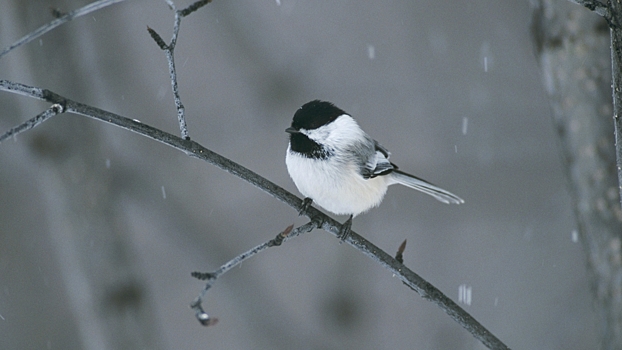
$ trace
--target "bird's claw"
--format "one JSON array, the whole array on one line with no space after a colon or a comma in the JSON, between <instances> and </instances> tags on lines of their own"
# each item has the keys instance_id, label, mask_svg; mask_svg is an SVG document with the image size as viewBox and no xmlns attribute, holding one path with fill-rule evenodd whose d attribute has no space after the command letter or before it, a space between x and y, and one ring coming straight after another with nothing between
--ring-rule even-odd
<instances>
[{"instance_id":1,"label":"bird's claw","mask_svg":"<svg viewBox=\"0 0 622 350\"><path fill-rule=\"evenodd\" d=\"M351 232L352 221L353 215L349 215L351 216L342 224L338 237L342 243L343 242L349 237L349 236Z\"/></svg>"},{"instance_id":2,"label":"bird's claw","mask_svg":"<svg viewBox=\"0 0 622 350\"><path fill-rule=\"evenodd\" d=\"M308 209L311 205L313 202L312 198L306 197L303 201L301 206L298 210L299 217L300 216L305 215Z\"/></svg>"}]
</instances>

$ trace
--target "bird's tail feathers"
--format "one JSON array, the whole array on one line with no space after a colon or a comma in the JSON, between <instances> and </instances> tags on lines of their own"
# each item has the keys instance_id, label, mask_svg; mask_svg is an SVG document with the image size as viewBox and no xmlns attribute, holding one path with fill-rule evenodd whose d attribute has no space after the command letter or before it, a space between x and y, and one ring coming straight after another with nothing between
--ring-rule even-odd
<instances>
[{"instance_id":1,"label":"bird's tail feathers","mask_svg":"<svg viewBox=\"0 0 622 350\"><path fill-rule=\"evenodd\" d=\"M464 200L454 194L428 182L422 179L406 173L396 169L394 169L391 174L396 183L398 183L422 192L429 195L442 202L449 204L459 204L464 203Z\"/></svg>"}]
</instances>

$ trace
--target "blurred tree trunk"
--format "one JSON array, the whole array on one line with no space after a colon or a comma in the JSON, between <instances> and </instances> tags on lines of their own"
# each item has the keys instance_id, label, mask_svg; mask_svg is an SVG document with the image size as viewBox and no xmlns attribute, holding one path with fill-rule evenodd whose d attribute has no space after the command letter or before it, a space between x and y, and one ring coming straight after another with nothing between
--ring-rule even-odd
<instances>
[{"instance_id":1,"label":"blurred tree trunk","mask_svg":"<svg viewBox=\"0 0 622 350\"><path fill-rule=\"evenodd\" d=\"M130 227L123 219L120 189L124 179L116 172L106 168L106 159L111 157L100 136L103 126L84 118L62 115L44 126L45 130L28 136L30 154L23 159L37 174L36 186L43 198L44 216L48 222L47 232L56 252L68 301L67 307L72 312L83 349L160 349L162 344L146 288L142 282L131 243ZM29 81L41 86L53 86L60 91L81 87L82 96L71 96L92 101L104 98L106 89L97 68L98 62L91 62L88 58L97 59L97 44L90 47L70 48L75 43L99 38L89 32L90 28L81 21L75 21L45 36L46 56L34 44L11 53L20 57L15 69L30 77ZM51 11L34 11L30 1L11 1L4 9L16 15L14 33L27 33L40 25L53 19ZM70 74L51 74L58 58L73 63L74 69ZM72 10L84 5L85 1L64 1L62 10ZM27 107L19 114L29 118L33 116L31 107Z\"/></svg>"},{"instance_id":2,"label":"blurred tree trunk","mask_svg":"<svg viewBox=\"0 0 622 350\"><path fill-rule=\"evenodd\" d=\"M534 0L532 30L537 58L541 67L544 85L553 107L553 118L558 134L568 177L569 186L577 222L577 230L586 255L596 311L598 315L602 349L622 349L622 214L619 195L614 143L611 66L610 35L609 27L604 19L581 6L564 1L544 0Z\"/></svg>"}]
</instances>

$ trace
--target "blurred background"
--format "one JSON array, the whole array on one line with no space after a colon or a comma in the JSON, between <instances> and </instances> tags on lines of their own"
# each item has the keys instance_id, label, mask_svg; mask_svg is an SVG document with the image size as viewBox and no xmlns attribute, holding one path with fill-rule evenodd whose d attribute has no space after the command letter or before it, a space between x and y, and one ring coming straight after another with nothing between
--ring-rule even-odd
<instances>
[{"instance_id":1,"label":"blurred background","mask_svg":"<svg viewBox=\"0 0 622 350\"><path fill-rule=\"evenodd\" d=\"M471 294L461 305L512 349L589 349L598 344L584 255L577 235L556 135L529 34L530 7L528 1L376 1L242 0L213 2L182 21L176 56L179 87L192 139L298 194L285 168L286 128L297 108L312 99L327 99L354 116L365 130L393 152L392 160L402 168L464 197L466 204L450 207L404 187L392 187L381 206L354 220L353 229L392 255L406 238L405 264L459 303L461 290ZM211 271L241 252L270 239L291 223L304 224L295 211L232 175L161 144L113 126L75 115L61 115L0 145L0 348L5 349L407 349L481 349L485 348L438 307L418 296L383 268L324 231L315 231L260 254L222 277L206 296L205 310L220 320L215 327L201 327L188 306L204 285L190 276L191 271ZM179 131L165 56L146 32L149 25L168 42L175 17L164 1L124 1L70 22L0 59L0 78L46 88L65 97L134 119L177 135ZM86 0L4 0L0 5L0 47L5 47L54 18L51 9L67 12L90 3ZM49 104L4 92L0 94L0 133L42 112ZM179 0L174 3L181 9L192 2Z\"/></svg>"}]
</instances>

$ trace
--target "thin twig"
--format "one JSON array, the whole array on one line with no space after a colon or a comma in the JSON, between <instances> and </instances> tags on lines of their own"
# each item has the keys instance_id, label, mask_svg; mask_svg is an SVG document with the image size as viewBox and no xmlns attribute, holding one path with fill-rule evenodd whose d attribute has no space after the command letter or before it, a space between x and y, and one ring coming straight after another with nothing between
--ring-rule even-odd
<instances>
[{"instance_id":1,"label":"thin twig","mask_svg":"<svg viewBox=\"0 0 622 350\"><path fill-rule=\"evenodd\" d=\"M177 115L181 137L186 140L190 140L189 134L185 117L185 108L181 100L178 88L176 68L174 57L174 52L181 24L182 12L186 10L176 10L174 3L170 0L165 0L171 9L175 11L175 17L172 35L170 43L166 45L159 34L152 29L148 27L148 30L151 36L161 49L165 51L169 68L169 72L174 100L177 111ZM196 7L197 9L209 2L208 0L205 4ZM197 3L190 5L190 7L195 6L198 2Z\"/></svg>"},{"instance_id":2,"label":"thin twig","mask_svg":"<svg viewBox=\"0 0 622 350\"><path fill-rule=\"evenodd\" d=\"M156 31L149 27L147 29L150 35L161 49L165 51L169 68L169 72L174 100L177 111L177 117L180 129L181 137L186 140L190 139L185 118L185 108L182 102L179 94L174 56L174 52L178 30L179 30L180 19L179 12L176 11L173 37L170 44L167 45L161 37ZM174 8L174 5L171 1L169 5Z\"/></svg>"},{"instance_id":3,"label":"thin twig","mask_svg":"<svg viewBox=\"0 0 622 350\"><path fill-rule=\"evenodd\" d=\"M9 130L5 133L0 136L0 143L9 137L13 137L21 133L29 130L37 126L55 115L63 113L64 108L61 104L55 103L47 109L38 115L23 123Z\"/></svg>"},{"instance_id":4,"label":"thin twig","mask_svg":"<svg viewBox=\"0 0 622 350\"><path fill-rule=\"evenodd\" d=\"M199 0L192 4L186 8L180 11L180 15L183 17L187 16L193 12L210 3L211 3L212 0Z\"/></svg>"},{"instance_id":5,"label":"thin twig","mask_svg":"<svg viewBox=\"0 0 622 350\"><path fill-rule=\"evenodd\" d=\"M56 19L42 26L18 40L0 52L0 58L16 48L30 42L57 27L76 18L87 14L113 4L124 1L125 0L99 0L80 8L67 13Z\"/></svg>"},{"instance_id":6,"label":"thin twig","mask_svg":"<svg viewBox=\"0 0 622 350\"><path fill-rule=\"evenodd\" d=\"M52 103L64 104L66 108L65 112L74 113L115 125L168 145L189 155L206 161L250 183L263 190L275 198L298 210L303 203L301 199L252 171L204 147L193 141L183 139L150 126L113 113L68 99L49 90L29 86L5 80L0 80L0 90L6 91L43 100ZM435 287L385 252L352 230L345 242L350 244L375 261L386 268L422 297L435 303L459 324L490 349L509 349L503 343L469 314ZM309 207L303 214L308 217L322 222L320 228L338 237L340 232L341 224L313 207Z\"/></svg>"},{"instance_id":7,"label":"thin twig","mask_svg":"<svg viewBox=\"0 0 622 350\"><path fill-rule=\"evenodd\" d=\"M156 43L162 50L167 50L168 48L168 46L157 32L148 26L147 25L147 29L152 38Z\"/></svg>"},{"instance_id":8,"label":"thin twig","mask_svg":"<svg viewBox=\"0 0 622 350\"><path fill-rule=\"evenodd\" d=\"M192 302L190 306L195 312L196 316L200 323L206 326L214 325L217 319L209 316L204 310L202 306L203 301L207 292L214 284L218 278L226 273L236 266L268 248L281 245L282 243L303 233L309 232L319 227L319 223L314 220L297 228L292 231L293 225L292 224L274 238L255 247L237 256L221 266L218 270L209 273L197 272L193 272L191 275L196 278L207 281L199 296Z\"/></svg>"},{"instance_id":9,"label":"thin twig","mask_svg":"<svg viewBox=\"0 0 622 350\"><path fill-rule=\"evenodd\" d=\"M236 266L260 252L268 248L275 246L279 246L288 239L290 239L303 233L309 232L318 227L318 223L311 222L299 227L292 231L293 225L288 226L285 230L279 233L276 237L257 246L239 255L223 265L218 270L209 273L193 272L191 276L203 280L215 280L219 277L227 272L232 268Z\"/></svg>"},{"instance_id":10,"label":"thin twig","mask_svg":"<svg viewBox=\"0 0 622 350\"><path fill-rule=\"evenodd\" d=\"M180 127L181 137L186 140L190 139L185 118L185 108L182 102L179 93L177 81L177 77L174 58L174 48L169 45L169 49L165 51L168 62L172 88L174 99L175 105L177 109L177 113L178 121Z\"/></svg>"}]
</instances>

